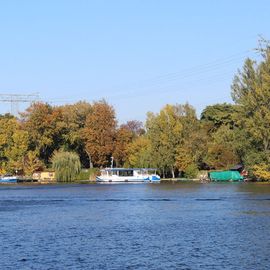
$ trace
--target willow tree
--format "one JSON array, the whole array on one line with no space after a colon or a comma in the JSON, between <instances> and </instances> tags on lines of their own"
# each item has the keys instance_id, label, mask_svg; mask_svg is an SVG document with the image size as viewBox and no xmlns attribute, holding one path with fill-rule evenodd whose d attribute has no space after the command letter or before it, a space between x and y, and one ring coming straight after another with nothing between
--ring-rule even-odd
<instances>
[{"instance_id":1,"label":"willow tree","mask_svg":"<svg viewBox=\"0 0 270 270\"><path fill-rule=\"evenodd\" d=\"M56 176L56 180L60 182L69 182L75 180L75 177L80 173L81 167L80 159L77 153L72 152L58 151L60 152L55 152L52 157L52 167L55 171Z\"/></svg>"},{"instance_id":2,"label":"willow tree","mask_svg":"<svg viewBox=\"0 0 270 270\"><path fill-rule=\"evenodd\" d=\"M70 151L78 153L83 166L88 168L89 164L88 156L85 150L85 142L81 135L83 129L84 129L87 116L91 113L92 107L90 103L84 101L80 101L74 104L64 105L60 107L63 117L62 125L63 125L62 139L62 143L61 147L66 151Z\"/></svg>"}]
</instances>

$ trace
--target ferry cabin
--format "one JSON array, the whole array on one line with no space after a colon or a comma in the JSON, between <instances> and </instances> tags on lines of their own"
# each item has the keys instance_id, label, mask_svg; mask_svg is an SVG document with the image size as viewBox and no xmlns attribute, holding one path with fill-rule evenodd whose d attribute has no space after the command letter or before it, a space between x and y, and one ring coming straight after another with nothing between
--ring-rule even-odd
<instances>
[{"instance_id":1,"label":"ferry cabin","mask_svg":"<svg viewBox=\"0 0 270 270\"><path fill-rule=\"evenodd\" d=\"M156 173L156 169L146 168L108 168L101 170L101 175L96 178L97 182L155 182L153 181L159 182L160 178Z\"/></svg>"}]
</instances>

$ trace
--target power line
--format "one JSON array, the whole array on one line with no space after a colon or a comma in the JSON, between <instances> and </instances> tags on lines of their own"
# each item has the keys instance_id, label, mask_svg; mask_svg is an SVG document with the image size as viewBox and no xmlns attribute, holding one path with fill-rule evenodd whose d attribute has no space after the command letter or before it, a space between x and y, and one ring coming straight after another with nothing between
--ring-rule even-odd
<instances>
[{"instance_id":1,"label":"power line","mask_svg":"<svg viewBox=\"0 0 270 270\"><path fill-rule=\"evenodd\" d=\"M158 93L172 83L188 83L189 85L197 82L207 80L207 84L212 83L208 79L213 79L220 76L224 77L228 72L226 69L235 63L237 63L247 56L252 51L248 50L249 51L244 51L222 58L214 60L210 62L202 64L174 72L162 74L143 80L120 86L126 90L116 90L121 87L114 87L113 91L108 95L106 95L106 98L126 98L134 96L143 96L150 93L148 92L155 89L157 94ZM27 103L32 103L39 100L39 95L37 92L32 94L27 94L23 95L19 94L0 94L0 102L5 102L10 103L12 113L18 112L18 104L22 102ZM72 98L54 98L43 101L52 104L60 104L66 102L73 102ZM170 90L166 89L167 92L175 92L175 90ZM209 75L210 72L214 74ZM210 75L210 78L207 76Z\"/></svg>"},{"instance_id":2,"label":"power line","mask_svg":"<svg viewBox=\"0 0 270 270\"><path fill-rule=\"evenodd\" d=\"M221 72L223 68L225 68L246 58L247 53L252 52L249 50L226 57L222 59L218 59L210 62L175 72L168 73L140 81L120 86L122 89L125 88L125 90L115 91L115 88L109 96L111 97L120 96L127 96L128 94L132 94L137 93L141 91L147 91L154 87L160 87L161 85L165 85L171 82L175 81L182 81L187 79L196 80L198 76L206 74L210 72L216 71ZM119 85L118 87L113 87L120 89Z\"/></svg>"},{"instance_id":3,"label":"power line","mask_svg":"<svg viewBox=\"0 0 270 270\"><path fill-rule=\"evenodd\" d=\"M17 115L19 111L19 104L22 103L27 103L31 104L39 100L39 93L25 94L2 94L4 93L0 94L0 102L6 103L10 103L10 113L14 115Z\"/></svg>"}]
</instances>

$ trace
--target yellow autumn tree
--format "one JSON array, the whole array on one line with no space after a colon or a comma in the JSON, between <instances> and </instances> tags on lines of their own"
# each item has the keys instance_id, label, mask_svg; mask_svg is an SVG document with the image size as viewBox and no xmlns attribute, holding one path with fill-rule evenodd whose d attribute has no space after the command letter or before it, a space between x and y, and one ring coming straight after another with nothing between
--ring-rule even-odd
<instances>
[{"instance_id":1,"label":"yellow autumn tree","mask_svg":"<svg viewBox=\"0 0 270 270\"><path fill-rule=\"evenodd\" d=\"M188 104L181 105L177 104L175 105L166 105L158 114L148 113L146 124L147 136L151 143L151 154L154 164L154 166L159 168L163 173L164 176L167 171L174 179L175 175L175 171L178 166L176 162L178 154L179 154L178 149L184 142L185 138L190 135L189 133L191 129L190 128L197 120L195 111L193 107Z\"/></svg>"},{"instance_id":2,"label":"yellow autumn tree","mask_svg":"<svg viewBox=\"0 0 270 270\"><path fill-rule=\"evenodd\" d=\"M125 163L125 167L133 167L144 168L151 167L153 166L150 149L151 149L151 143L149 139L145 136L140 136L133 140L127 147L127 158Z\"/></svg>"},{"instance_id":3,"label":"yellow autumn tree","mask_svg":"<svg viewBox=\"0 0 270 270\"><path fill-rule=\"evenodd\" d=\"M0 131L0 156L1 168L8 172L23 171L23 160L26 153L27 153L29 140L27 132L21 129L21 125L15 117L9 115L0 118L0 124L1 128Z\"/></svg>"},{"instance_id":4,"label":"yellow autumn tree","mask_svg":"<svg viewBox=\"0 0 270 270\"><path fill-rule=\"evenodd\" d=\"M261 164L254 165L252 168L252 172L255 177L260 180L265 181L270 181L270 168L269 164L263 163L259 163Z\"/></svg>"}]
</instances>

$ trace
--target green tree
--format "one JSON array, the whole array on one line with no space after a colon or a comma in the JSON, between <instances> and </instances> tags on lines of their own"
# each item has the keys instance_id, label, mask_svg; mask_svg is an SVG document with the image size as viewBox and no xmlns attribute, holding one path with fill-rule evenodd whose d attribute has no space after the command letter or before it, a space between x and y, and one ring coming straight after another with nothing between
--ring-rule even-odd
<instances>
[{"instance_id":1,"label":"green tree","mask_svg":"<svg viewBox=\"0 0 270 270\"><path fill-rule=\"evenodd\" d=\"M171 105L166 105L158 114L148 113L146 125L148 139L151 141L151 154L155 163L155 167L158 167L163 173L163 178L167 170L171 171L171 172L174 177L175 167L175 157L176 153L175 150L175 146L179 144L180 139L180 135L182 130L182 125L179 119L176 107Z\"/></svg>"},{"instance_id":2,"label":"green tree","mask_svg":"<svg viewBox=\"0 0 270 270\"><path fill-rule=\"evenodd\" d=\"M62 139L63 127L63 118L62 114L61 109L57 107L53 107L48 104L40 103L33 103L22 115L23 128L28 132L29 136L30 149L33 151L37 151L39 158L45 162L47 165L54 150L59 148L61 144Z\"/></svg>"},{"instance_id":3,"label":"green tree","mask_svg":"<svg viewBox=\"0 0 270 270\"><path fill-rule=\"evenodd\" d=\"M5 164L7 163L8 159L6 156L6 152L7 150L13 143L12 137L15 132L19 127L18 123L15 117L13 117L9 115L1 115L0 120L0 163L2 168L6 166Z\"/></svg>"},{"instance_id":4,"label":"green tree","mask_svg":"<svg viewBox=\"0 0 270 270\"><path fill-rule=\"evenodd\" d=\"M52 167L55 171L57 181L62 182L69 182L75 180L76 176L80 173L81 167L81 165L79 157L76 153L72 152L58 151L53 154L51 162L52 162Z\"/></svg>"},{"instance_id":5,"label":"green tree","mask_svg":"<svg viewBox=\"0 0 270 270\"><path fill-rule=\"evenodd\" d=\"M25 165L25 157L29 149L29 136L28 132L22 129L21 124L16 118L9 115L0 117L0 159L1 167L7 171L12 173L17 172L23 173Z\"/></svg>"},{"instance_id":6,"label":"green tree","mask_svg":"<svg viewBox=\"0 0 270 270\"><path fill-rule=\"evenodd\" d=\"M199 172L197 165L193 163L189 164L185 170L185 177L189 179L193 179L197 177Z\"/></svg>"},{"instance_id":7,"label":"green tree","mask_svg":"<svg viewBox=\"0 0 270 270\"><path fill-rule=\"evenodd\" d=\"M67 151L75 151L80 157L81 162L84 167L88 167L89 163L88 156L85 150L85 141L82 136L83 130L85 126L87 116L92 112L92 107L90 103L81 101L74 104L61 106L60 108L62 112L63 118L63 122L62 143L61 148Z\"/></svg>"},{"instance_id":8,"label":"green tree","mask_svg":"<svg viewBox=\"0 0 270 270\"><path fill-rule=\"evenodd\" d=\"M241 119L240 123L241 127L247 134L251 146L246 153L244 160L248 160L249 159L250 167L252 167L252 163L257 165L270 164L270 85L270 46L268 42L264 41L260 43L261 62L259 62L248 59L245 62L242 71L238 72L233 81L232 88L232 97L236 104L240 105L239 119ZM248 155L256 156L258 157L252 162L247 156ZM261 168L267 168L267 166L261 166ZM260 152L264 154L255 154ZM261 162L257 164L254 161Z\"/></svg>"},{"instance_id":9,"label":"green tree","mask_svg":"<svg viewBox=\"0 0 270 270\"><path fill-rule=\"evenodd\" d=\"M205 126L198 121L194 121L189 129L185 137L183 137L181 144L177 148L176 162L176 166L180 172L185 172L190 165L194 165L197 169L199 168L204 169L205 165L206 167L205 161L205 157L207 153L208 149L207 148L207 144L209 139L209 135L207 135L207 130L203 127Z\"/></svg>"},{"instance_id":10,"label":"green tree","mask_svg":"<svg viewBox=\"0 0 270 270\"><path fill-rule=\"evenodd\" d=\"M205 125L209 124L208 125L208 129L212 132L216 131L220 127L225 125L231 128L232 129L238 126L238 113L240 109L238 105L223 103L224 104L219 104L211 105L206 107L201 114L201 122Z\"/></svg>"},{"instance_id":11,"label":"green tree","mask_svg":"<svg viewBox=\"0 0 270 270\"><path fill-rule=\"evenodd\" d=\"M270 147L270 106L269 108L270 100L270 47L267 45L262 54L262 60L260 63L247 59L244 65L242 73L239 71L238 75L235 76L232 87L232 96L235 102L241 105L240 115L242 116L242 126L249 133L260 148L264 151L269 151Z\"/></svg>"},{"instance_id":12,"label":"green tree","mask_svg":"<svg viewBox=\"0 0 270 270\"><path fill-rule=\"evenodd\" d=\"M151 152L151 143L147 136L140 136L136 138L127 146L127 158L125 163L125 167L150 168L148 167L150 167L156 166L153 164Z\"/></svg>"},{"instance_id":13,"label":"green tree","mask_svg":"<svg viewBox=\"0 0 270 270\"><path fill-rule=\"evenodd\" d=\"M164 176L166 171L170 171L173 178L175 177L176 161L177 156L178 152L177 150L180 144L182 144L185 138L190 135L191 130L193 125L197 120L195 110L188 104L183 105L167 105L161 110L159 114L148 113L148 116L146 124L147 135L151 143L151 154L156 166L162 171Z\"/></svg>"},{"instance_id":14,"label":"green tree","mask_svg":"<svg viewBox=\"0 0 270 270\"><path fill-rule=\"evenodd\" d=\"M8 146L5 151L5 155L7 159L7 165L8 171L13 172L23 172L24 170L25 165L24 160L28 150L29 137L28 132L18 129L13 134L10 141Z\"/></svg>"}]
</instances>

